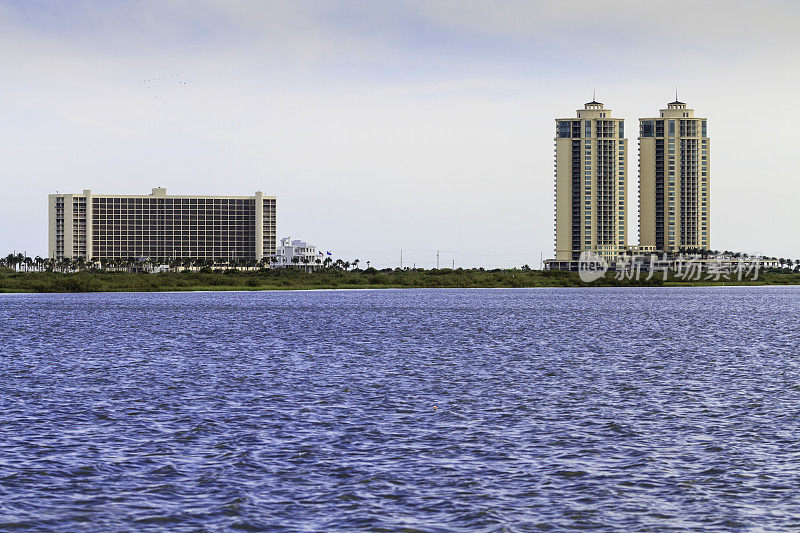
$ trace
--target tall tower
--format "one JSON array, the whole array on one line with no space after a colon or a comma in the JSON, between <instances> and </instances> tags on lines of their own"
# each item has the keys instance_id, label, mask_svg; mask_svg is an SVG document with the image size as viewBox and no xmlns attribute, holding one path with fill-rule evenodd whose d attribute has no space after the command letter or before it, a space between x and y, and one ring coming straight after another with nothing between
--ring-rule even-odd
<instances>
[{"instance_id":1,"label":"tall tower","mask_svg":"<svg viewBox=\"0 0 800 533\"><path fill-rule=\"evenodd\" d=\"M640 245L651 246L660 251L676 251L689 248L710 249L710 140L707 136L707 119L693 117L695 112L677 99L659 112L661 117L640 119L639 151Z\"/></svg>"},{"instance_id":2,"label":"tall tower","mask_svg":"<svg viewBox=\"0 0 800 533\"><path fill-rule=\"evenodd\" d=\"M577 119L556 119L555 158L555 247L556 259L561 261L578 260L582 251L587 250L600 254L608 260L614 260L619 253L627 247L627 140L624 136L624 120L611 117L611 110L604 109L603 104L593 100L577 111Z\"/></svg>"}]
</instances>

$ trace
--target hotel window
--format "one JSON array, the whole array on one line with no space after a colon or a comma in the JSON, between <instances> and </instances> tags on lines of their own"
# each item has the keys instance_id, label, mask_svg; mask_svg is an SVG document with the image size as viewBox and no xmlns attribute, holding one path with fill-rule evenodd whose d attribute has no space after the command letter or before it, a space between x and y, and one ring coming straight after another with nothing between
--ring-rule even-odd
<instances>
[{"instance_id":1,"label":"hotel window","mask_svg":"<svg viewBox=\"0 0 800 533\"><path fill-rule=\"evenodd\" d=\"M675 137L675 122L674 120L670 120L669 123L669 137Z\"/></svg>"}]
</instances>

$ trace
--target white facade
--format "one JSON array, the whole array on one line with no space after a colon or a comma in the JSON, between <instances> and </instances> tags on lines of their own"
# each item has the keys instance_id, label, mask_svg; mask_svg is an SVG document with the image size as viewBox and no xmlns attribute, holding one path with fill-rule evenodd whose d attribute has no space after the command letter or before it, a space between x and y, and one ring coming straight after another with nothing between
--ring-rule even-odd
<instances>
[{"instance_id":1,"label":"white facade","mask_svg":"<svg viewBox=\"0 0 800 533\"><path fill-rule=\"evenodd\" d=\"M275 198L257 192L252 196L186 196L168 195L165 188L153 188L150 195L99 195L85 189L82 194L51 194L48 198L49 226L48 256L55 259L94 259L102 262L123 260L142 257L166 263L175 259L200 258L222 263L233 261L257 261L275 255L276 217Z\"/></svg>"},{"instance_id":2,"label":"white facade","mask_svg":"<svg viewBox=\"0 0 800 533\"><path fill-rule=\"evenodd\" d=\"M292 240L290 236L281 239L281 244L277 248L274 265L278 267L294 266L303 267L309 271L319 267L324 259L322 252L317 252L316 247L302 240Z\"/></svg>"}]
</instances>

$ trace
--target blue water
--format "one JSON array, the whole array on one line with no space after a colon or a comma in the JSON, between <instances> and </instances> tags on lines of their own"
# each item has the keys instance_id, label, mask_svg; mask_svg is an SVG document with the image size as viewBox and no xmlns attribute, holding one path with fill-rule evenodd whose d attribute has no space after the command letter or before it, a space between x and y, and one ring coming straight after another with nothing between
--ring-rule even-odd
<instances>
[{"instance_id":1,"label":"blue water","mask_svg":"<svg viewBox=\"0 0 800 533\"><path fill-rule=\"evenodd\" d=\"M595 528L632 531L764 529L800 528L800 288L437 290L55 295L0 295L0 530L119 531L275 531L528 531Z\"/></svg>"}]
</instances>

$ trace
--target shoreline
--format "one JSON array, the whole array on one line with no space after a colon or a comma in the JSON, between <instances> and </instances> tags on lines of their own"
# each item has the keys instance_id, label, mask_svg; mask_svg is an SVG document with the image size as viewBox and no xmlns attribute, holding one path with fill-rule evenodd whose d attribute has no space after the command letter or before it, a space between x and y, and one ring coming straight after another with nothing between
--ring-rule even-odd
<instances>
[{"instance_id":1,"label":"shoreline","mask_svg":"<svg viewBox=\"0 0 800 533\"><path fill-rule=\"evenodd\" d=\"M616 287L737 287L800 285L800 272L761 272L757 280L697 280L685 281L674 277L665 282L662 278L648 280L617 280L614 273L607 273L604 277L586 284L573 272L508 269L483 270L479 269L404 270L362 271L323 270L309 273L290 269L277 269L258 271L234 271L162 273L153 274L139 273L89 271L72 273L0 271L0 294L60 293L139 292L147 293L164 292L223 292L343 290L440 289L571 288Z\"/></svg>"},{"instance_id":2,"label":"shoreline","mask_svg":"<svg viewBox=\"0 0 800 533\"><path fill-rule=\"evenodd\" d=\"M377 291L450 290L537 290L554 289L575 290L598 289L618 289L635 288L656 290L661 289L683 288L690 289L725 288L763 288L786 287L800 287L800 284L724 284L702 285L675 284L656 286L634 285L621 286L601 285L587 285L582 287L570 286L505 287L365 287L332 287L310 288L256 288L252 289L230 288L208 289L209 288L146 291L140 290L122 290L76 291L71 292L61 291L11 291L0 289L0 296L27 295L62 294L162 294L185 293L249 293L272 292L280 293L293 292L340 292Z\"/></svg>"}]
</instances>

